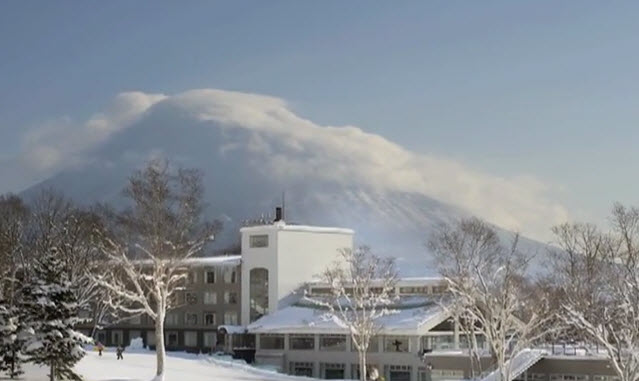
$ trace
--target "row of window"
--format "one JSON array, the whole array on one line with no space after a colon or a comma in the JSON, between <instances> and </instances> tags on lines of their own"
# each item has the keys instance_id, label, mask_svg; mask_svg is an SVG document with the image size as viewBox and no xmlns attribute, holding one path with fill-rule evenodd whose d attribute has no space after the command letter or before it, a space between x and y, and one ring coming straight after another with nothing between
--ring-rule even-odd
<instances>
[{"instance_id":1,"label":"row of window","mask_svg":"<svg viewBox=\"0 0 639 381\"><path fill-rule=\"evenodd\" d=\"M229 284L234 284L238 282L238 269L234 267L224 267L219 269L214 269L214 268L202 270L193 270L188 273L187 282L189 284L197 284L201 282L201 279L203 279L203 283L208 284L213 284L221 282ZM219 279L217 275L221 273L221 279Z\"/></svg>"},{"instance_id":2,"label":"row of window","mask_svg":"<svg viewBox=\"0 0 639 381\"><path fill-rule=\"evenodd\" d=\"M428 351L452 350L455 346L454 339L454 335L446 335L424 336L421 339L421 349ZM329 351L346 351L346 335L319 335L319 349ZM409 336L383 336L382 343L384 352L409 352ZM314 335L292 334L288 336L288 348L291 350L315 350L315 339ZM280 350L284 349L284 344L285 336L280 334L265 334L260 336L260 349L271 350ZM379 338L373 337L369 344L368 352L379 352ZM479 348L486 348L486 341L482 335L476 335L477 344ZM461 349L468 349L468 340L466 336L460 335L460 341L459 345ZM351 345L351 351L356 351L355 345Z\"/></svg>"},{"instance_id":3,"label":"row of window","mask_svg":"<svg viewBox=\"0 0 639 381\"><path fill-rule=\"evenodd\" d=\"M223 294L223 302L226 304L235 305L239 303L239 296L238 292L234 291L224 291ZM202 300L203 304L218 304L218 293L211 291L204 291L203 294L203 298ZM184 294L184 303L191 305L198 304L199 300L198 296L198 292L192 291L185 291Z\"/></svg>"},{"instance_id":4,"label":"row of window","mask_svg":"<svg viewBox=\"0 0 639 381\"><path fill-rule=\"evenodd\" d=\"M184 325L191 326L205 325L206 326L215 326L218 324L217 319L217 312L212 311L202 313L202 320L198 321L199 317L199 313L188 312L184 313ZM237 311L226 311L224 314L222 324L227 325L237 325L239 320ZM174 312L166 314L165 325L168 326L175 326L180 325L180 313Z\"/></svg>"},{"instance_id":5,"label":"row of window","mask_svg":"<svg viewBox=\"0 0 639 381\"><path fill-rule=\"evenodd\" d=\"M421 287L398 287L395 293L403 296L418 295L441 294L446 291L446 286L423 286ZM328 287L312 287L310 291L311 295L328 295L332 294L332 289ZM382 292L381 288L370 288L371 292ZM345 291L348 294L352 294L354 289L350 288L346 288Z\"/></svg>"},{"instance_id":6,"label":"row of window","mask_svg":"<svg viewBox=\"0 0 639 381\"><path fill-rule=\"evenodd\" d=\"M319 377L322 379L334 379L338 380L351 379L359 379L359 364L351 364L351 368L350 377L346 377L345 371L346 367L344 363L319 363ZM299 376L314 377L314 372L315 364L312 362L289 362L289 374ZM371 369L375 366L373 365L367 367L367 369Z\"/></svg>"},{"instance_id":7,"label":"row of window","mask_svg":"<svg viewBox=\"0 0 639 381\"><path fill-rule=\"evenodd\" d=\"M319 350L326 351L347 351L347 336L343 335L319 335ZM383 346L384 352L409 352L409 336L383 336ZM266 350L283 350L285 347L285 336L281 334L260 334L259 349ZM290 350L315 350L315 339L314 335L289 335L288 342ZM379 339L373 338L370 343L369 352L379 352ZM355 345L351 345L351 351L356 351Z\"/></svg>"},{"instance_id":8,"label":"row of window","mask_svg":"<svg viewBox=\"0 0 639 381\"><path fill-rule=\"evenodd\" d=\"M359 371L359 364L351 364L349 377L346 373L346 364L340 363L319 363L319 377L322 379L335 379L339 380L350 379L358 380L360 376ZM447 380L462 379L465 373L461 370L441 369L428 369L425 367L418 367L418 381ZM392 380L410 380L411 377L412 367L407 365L385 365L383 369L385 378ZM289 362L289 374L299 376L314 377L315 364L312 362ZM374 369L379 369L377 365L373 364L368 364L367 369L369 374Z\"/></svg>"},{"instance_id":9,"label":"row of window","mask_svg":"<svg viewBox=\"0 0 639 381\"><path fill-rule=\"evenodd\" d=\"M523 374L514 379L513 381L525 381L523 380L532 381L589 381L590 376L582 374L551 374L547 375L542 373L529 373L527 374ZM594 375L592 378L593 381L619 381L619 377L615 376L605 375Z\"/></svg>"},{"instance_id":10,"label":"row of window","mask_svg":"<svg viewBox=\"0 0 639 381\"><path fill-rule=\"evenodd\" d=\"M110 341L107 341L107 332L101 331L96 334L96 341L104 344L109 343L112 345L128 345L124 341L124 336L122 331L118 330L110 331ZM217 331L208 331L203 333L203 347L211 348L215 346L217 342ZM184 346L189 347L194 347L198 346L196 331L184 331ZM165 334L165 342L168 347L176 347L179 345L178 340L178 333L176 332L167 331ZM147 345L156 345L155 335L154 331L147 331L146 335ZM129 340L139 337L142 337L142 331L129 331Z\"/></svg>"}]
</instances>

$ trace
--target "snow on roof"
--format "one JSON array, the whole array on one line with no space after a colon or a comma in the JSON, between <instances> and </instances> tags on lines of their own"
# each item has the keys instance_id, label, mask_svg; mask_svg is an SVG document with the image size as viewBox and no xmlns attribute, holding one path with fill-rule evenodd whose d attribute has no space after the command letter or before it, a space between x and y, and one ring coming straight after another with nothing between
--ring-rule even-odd
<instances>
[{"instance_id":1,"label":"snow on roof","mask_svg":"<svg viewBox=\"0 0 639 381\"><path fill-rule=\"evenodd\" d=\"M348 333L346 329L338 325L326 315L326 311L310 307L290 306L265 316L250 324L247 328L248 332L255 333ZM440 305L432 304L427 306L416 308L400 309L396 313L379 318L378 322L382 325L381 333L385 334L406 335L413 335L425 333L450 316Z\"/></svg>"},{"instance_id":2,"label":"snow on roof","mask_svg":"<svg viewBox=\"0 0 639 381\"><path fill-rule=\"evenodd\" d=\"M231 334L242 334L246 333L247 330L245 326L233 325L221 325L217 327L218 331L218 332L222 333Z\"/></svg>"},{"instance_id":3,"label":"snow on roof","mask_svg":"<svg viewBox=\"0 0 639 381\"><path fill-rule=\"evenodd\" d=\"M223 255L225 256L202 257L197 257L189 258L185 260L185 264L189 266L238 266L241 262L241 255Z\"/></svg>"},{"instance_id":4,"label":"snow on roof","mask_svg":"<svg viewBox=\"0 0 639 381\"><path fill-rule=\"evenodd\" d=\"M240 228L240 232L262 231L267 230L289 231L304 232L325 233L341 234L354 235L354 230L345 228L331 227L324 227L305 225L286 224L284 221L279 221L272 224L266 225L259 225Z\"/></svg>"},{"instance_id":5,"label":"snow on roof","mask_svg":"<svg viewBox=\"0 0 639 381\"><path fill-rule=\"evenodd\" d=\"M220 255L222 256L200 257L193 257L185 259L182 263L186 266L238 266L241 262L241 255ZM144 266L153 264L153 261L150 259L145 259L141 260L134 260L133 263L138 264Z\"/></svg>"}]
</instances>

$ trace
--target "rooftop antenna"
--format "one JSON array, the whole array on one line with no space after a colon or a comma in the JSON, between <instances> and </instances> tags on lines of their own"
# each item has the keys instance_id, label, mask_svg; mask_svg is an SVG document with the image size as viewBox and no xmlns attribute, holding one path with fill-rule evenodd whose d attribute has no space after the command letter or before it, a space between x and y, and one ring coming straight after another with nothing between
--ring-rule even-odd
<instances>
[{"instance_id":1,"label":"rooftop antenna","mask_svg":"<svg viewBox=\"0 0 639 381\"><path fill-rule=\"evenodd\" d=\"M285 222L285 191L282 191L282 203L281 201L282 209L282 218Z\"/></svg>"}]
</instances>

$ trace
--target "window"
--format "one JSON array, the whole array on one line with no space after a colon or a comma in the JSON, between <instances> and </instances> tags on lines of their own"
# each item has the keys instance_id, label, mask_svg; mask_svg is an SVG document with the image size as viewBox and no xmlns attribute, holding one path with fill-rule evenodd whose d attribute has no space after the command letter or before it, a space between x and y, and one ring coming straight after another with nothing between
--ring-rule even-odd
<instances>
[{"instance_id":1,"label":"window","mask_svg":"<svg viewBox=\"0 0 639 381\"><path fill-rule=\"evenodd\" d=\"M215 282L216 274L214 269L210 269L205 272L205 282L208 284L214 284Z\"/></svg>"},{"instance_id":2,"label":"window","mask_svg":"<svg viewBox=\"0 0 639 381\"><path fill-rule=\"evenodd\" d=\"M229 325L237 325L238 323L238 319L237 312L233 311L229 311L224 313L224 324Z\"/></svg>"},{"instance_id":3,"label":"window","mask_svg":"<svg viewBox=\"0 0 639 381\"><path fill-rule=\"evenodd\" d=\"M459 379L463 379L464 377L463 371L459 370L443 369L430 369L431 375L431 379L436 380L444 380Z\"/></svg>"},{"instance_id":4,"label":"window","mask_svg":"<svg viewBox=\"0 0 639 381\"><path fill-rule=\"evenodd\" d=\"M169 347L174 347L178 346L178 336L177 332L167 332L165 333L166 341L166 345Z\"/></svg>"},{"instance_id":5,"label":"window","mask_svg":"<svg viewBox=\"0 0 639 381\"><path fill-rule=\"evenodd\" d=\"M595 375L593 377L593 381L619 381L619 377L617 376L596 375Z\"/></svg>"},{"instance_id":6,"label":"window","mask_svg":"<svg viewBox=\"0 0 639 381\"><path fill-rule=\"evenodd\" d=\"M315 287L311 289L311 294L318 295L330 295L332 294L332 290L330 288L324 287Z\"/></svg>"},{"instance_id":7,"label":"window","mask_svg":"<svg viewBox=\"0 0 639 381\"><path fill-rule=\"evenodd\" d=\"M108 344L107 343L107 339L106 341L107 336L105 331L101 331L96 334L97 339L96 341L97 343L101 343L104 345Z\"/></svg>"},{"instance_id":8,"label":"window","mask_svg":"<svg viewBox=\"0 0 639 381\"><path fill-rule=\"evenodd\" d=\"M379 338L378 336L374 336L370 338L370 340L369 345L367 353L374 353L379 351ZM355 342L351 340L351 351L353 352L357 352L357 349L354 343Z\"/></svg>"},{"instance_id":9,"label":"window","mask_svg":"<svg viewBox=\"0 0 639 381\"><path fill-rule=\"evenodd\" d=\"M165 325L169 326L174 325L178 325L179 323L179 316L175 313L167 313L165 319Z\"/></svg>"},{"instance_id":10,"label":"window","mask_svg":"<svg viewBox=\"0 0 639 381\"><path fill-rule=\"evenodd\" d=\"M460 349L467 349L470 347L469 340L468 336L464 333L460 333L459 340L459 345ZM486 345L485 336L481 334L475 333L475 341L476 339L478 349L482 349L486 348Z\"/></svg>"},{"instance_id":11,"label":"window","mask_svg":"<svg viewBox=\"0 0 639 381\"><path fill-rule=\"evenodd\" d=\"M320 350L329 351L346 351L346 335L320 335Z\"/></svg>"},{"instance_id":12,"label":"window","mask_svg":"<svg viewBox=\"0 0 639 381\"><path fill-rule=\"evenodd\" d=\"M433 286L432 291L433 294L440 294L445 292L446 290L446 286Z\"/></svg>"},{"instance_id":13,"label":"window","mask_svg":"<svg viewBox=\"0 0 639 381\"><path fill-rule=\"evenodd\" d=\"M190 305L197 304L197 293L193 292L185 292L185 303Z\"/></svg>"},{"instance_id":14,"label":"window","mask_svg":"<svg viewBox=\"0 0 639 381\"><path fill-rule=\"evenodd\" d=\"M232 284L237 283L237 272L235 268L226 268L224 271L224 282L227 283Z\"/></svg>"},{"instance_id":15,"label":"window","mask_svg":"<svg viewBox=\"0 0 639 381\"><path fill-rule=\"evenodd\" d=\"M399 292L403 295L413 295L424 294L428 294L428 287L424 286L425 287L400 287Z\"/></svg>"},{"instance_id":16,"label":"window","mask_svg":"<svg viewBox=\"0 0 639 381\"><path fill-rule=\"evenodd\" d=\"M267 350L284 350L284 335L270 334L260 335L260 349Z\"/></svg>"},{"instance_id":17,"label":"window","mask_svg":"<svg viewBox=\"0 0 639 381\"><path fill-rule=\"evenodd\" d=\"M154 346L156 345L156 341L155 332L153 331L147 331L146 338L146 345L149 346Z\"/></svg>"},{"instance_id":18,"label":"window","mask_svg":"<svg viewBox=\"0 0 639 381\"><path fill-rule=\"evenodd\" d=\"M315 340L313 335L289 335L289 349L294 350L313 350L315 346Z\"/></svg>"},{"instance_id":19,"label":"window","mask_svg":"<svg viewBox=\"0 0 639 381\"><path fill-rule=\"evenodd\" d=\"M550 377L550 381L588 381L588 375L580 374L551 374Z\"/></svg>"},{"instance_id":20,"label":"window","mask_svg":"<svg viewBox=\"0 0 639 381\"><path fill-rule=\"evenodd\" d=\"M237 292L232 292L226 291L224 294L225 303L228 304L237 304Z\"/></svg>"},{"instance_id":21,"label":"window","mask_svg":"<svg viewBox=\"0 0 639 381\"><path fill-rule=\"evenodd\" d=\"M122 331L116 330L111 332L111 344L114 345L122 345L123 343L123 336Z\"/></svg>"},{"instance_id":22,"label":"window","mask_svg":"<svg viewBox=\"0 0 639 381\"><path fill-rule=\"evenodd\" d=\"M253 322L266 314L267 312L269 302L268 293L268 271L264 268L255 268L250 270L249 277L250 286L249 290L250 316L250 321Z\"/></svg>"},{"instance_id":23,"label":"window","mask_svg":"<svg viewBox=\"0 0 639 381\"><path fill-rule=\"evenodd\" d=\"M345 365L338 363L321 363L320 368L321 378L326 379L336 379L345 380Z\"/></svg>"},{"instance_id":24,"label":"window","mask_svg":"<svg viewBox=\"0 0 639 381\"><path fill-rule=\"evenodd\" d=\"M249 238L249 244L250 248L264 248L268 247L268 235L251 235Z\"/></svg>"},{"instance_id":25,"label":"window","mask_svg":"<svg viewBox=\"0 0 639 381\"><path fill-rule=\"evenodd\" d=\"M291 362L289 368L290 374L298 376L313 377L313 372L314 364L311 362Z\"/></svg>"},{"instance_id":26,"label":"window","mask_svg":"<svg viewBox=\"0 0 639 381\"><path fill-rule=\"evenodd\" d=\"M192 326L197 325L197 314L195 313L185 313L185 324L188 325Z\"/></svg>"},{"instance_id":27,"label":"window","mask_svg":"<svg viewBox=\"0 0 639 381\"><path fill-rule=\"evenodd\" d=\"M197 332L193 331L185 331L184 334L184 345L187 347L197 347Z\"/></svg>"},{"instance_id":28,"label":"window","mask_svg":"<svg viewBox=\"0 0 639 381\"><path fill-rule=\"evenodd\" d=\"M387 378L394 381L410 381L411 377L411 366L403 365L386 365L384 368L385 372L388 376Z\"/></svg>"},{"instance_id":29,"label":"window","mask_svg":"<svg viewBox=\"0 0 639 381\"><path fill-rule=\"evenodd\" d=\"M130 331L129 332L129 343L133 340L137 338L141 338L142 336L142 332L138 330L132 330Z\"/></svg>"},{"instance_id":30,"label":"window","mask_svg":"<svg viewBox=\"0 0 639 381\"><path fill-rule=\"evenodd\" d=\"M541 373L529 373L527 376L529 381L546 381L547 378L545 374Z\"/></svg>"},{"instance_id":31,"label":"window","mask_svg":"<svg viewBox=\"0 0 639 381\"><path fill-rule=\"evenodd\" d=\"M215 312L205 312L204 315L204 324L207 326L215 326L216 324L216 316Z\"/></svg>"},{"instance_id":32,"label":"window","mask_svg":"<svg viewBox=\"0 0 639 381\"><path fill-rule=\"evenodd\" d=\"M217 340L217 332L204 332L203 337L203 343L204 347L209 348L213 348L216 346Z\"/></svg>"},{"instance_id":33,"label":"window","mask_svg":"<svg viewBox=\"0 0 639 381\"><path fill-rule=\"evenodd\" d=\"M360 369L359 364L351 364L351 379L354 380L359 380L360 376ZM371 375L373 371L374 372L379 372L377 365L373 364L367 364L366 368L367 370L367 375Z\"/></svg>"},{"instance_id":34,"label":"window","mask_svg":"<svg viewBox=\"0 0 639 381\"><path fill-rule=\"evenodd\" d=\"M188 284L197 284L198 277L198 273L195 271L191 272L189 272L188 274L187 281L188 279Z\"/></svg>"},{"instance_id":35,"label":"window","mask_svg":"<svg viewBox=\"0 0 639 381\"><path fill-rule=\"evenodd\" d=\"M422 349L427 352L436 351L441 351L450 350L455 348L454 335L450 334L445 334L441 335L437 335L427 336L422 337ZM467 339L465 335L460 335L460 347L464 348L468 348ZM479 348L483 348L484 342L483 336L477 334L477 343Z\"/></svg>"},{"instance_id":36,"label":"window","mask_svg":"<svg viewBox=\"0 0 639 381\"><path fill-rule=\"evenodd\" d=\"M215 292L205 292L204 295L204 304L217 304L217 293Z\"/></svg>"},{"instance_id":37,"label":"window","mask_svg":"<svg viewBox=\"0 0 639 381\"><path fill-rule=\"evenodd\" d=\"M386 336L384 339L384 352L409 352L409 338L405 336Z\"/></svg>"}]
</instances>

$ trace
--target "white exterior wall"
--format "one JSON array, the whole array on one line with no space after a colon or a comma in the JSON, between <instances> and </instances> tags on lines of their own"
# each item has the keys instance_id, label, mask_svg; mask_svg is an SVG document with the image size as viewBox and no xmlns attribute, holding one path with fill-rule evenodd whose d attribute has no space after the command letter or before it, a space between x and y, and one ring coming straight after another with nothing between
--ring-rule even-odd
<instances>
[{"instance_id":1,"label":"white exterior wall","mask_svg":"<svg viewBox=\"0 0 639 381\"><path fill-rule=\"evenodd\" d=\"M290 225L281 222L276 224L241 228L242 261L241 270L241 325L248 325L250 321L250 271L255 268L267 268L269 275L269 313L275 311L278 307L278 303L285 297L320 273L330 264L337 259L338 249L352 248L353 242L353 231L348 229L326 228ZM268 247L262 248L251 248L249 243L250 235L268 235Z\"/></svg>"},{"instance_id":2,"label":"white exterior wall","mask_svg":"<svg viewBox=\"0 0 639 381\"><path fill-rule=\"evenodd\" d=\"M277 300L277 289L272 286L276 283L278 278L277 265L277 230L270 229L266 226L259 230L255 228L241 229L241 249L242 253L241 278L241 319L240 323L245 326L249 324L250 314L250 270L257 268L266 268L268 271L269 287L269 313L271 310L271 304L273 300ZM268 247L262 248L250 248L249 241L249 237L255 234L267 234L269 242Z\"/></svg>"},{"instance_id":3,"label":"white exterior wall","mask_svg":"<svg viewBox=\"0 0 639 381\"><path fill-rule=\"evenodd\" d=\"M289 230L280 230L278 234L278 271L277 292L280 299L285 297L305 283L317 278L330 265L338 259L339 249L353 249L353 234L313 232Z\"/></svg>"}]
</instances>

